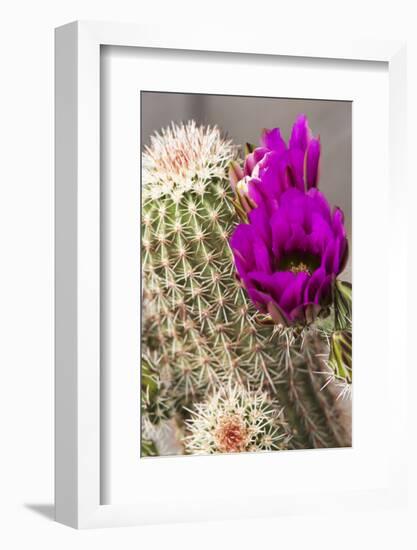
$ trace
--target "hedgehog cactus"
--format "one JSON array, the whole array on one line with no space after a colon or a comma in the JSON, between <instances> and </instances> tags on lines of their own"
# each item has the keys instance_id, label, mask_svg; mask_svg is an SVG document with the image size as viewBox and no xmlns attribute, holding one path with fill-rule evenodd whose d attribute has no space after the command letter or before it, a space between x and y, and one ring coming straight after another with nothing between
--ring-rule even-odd
<instances>
[{"instance_id":1,"label":"hedgehog cactus","mask_svg":"<svg viewBox=\"0 0 417 550\"><path fill-rule=\"evenodd\" d=\"M323 390L324 379L315 373L328 367L318 356L327 339L318 340L309 327L296 331L270 324L269 316L260 314L248 298L241 280L235 276L235 265L229 245L230 236L239 220L236 215L234 194L228 179L229 166L236 160L236 148L224 138L216 127L198 127L193 121L183 125L174 125L154 135L142 156L142 257L143 279L142 378L142 420L149 425L157 426L172 418L185 441L191 425L189 420L196 403L209 402L222 387L232 384L267 393L289 422L284 442L287 448L329 447L349 444L348 438L338 426L340 414L337 404L337 396L330 384ZM143 438L142 455L154 455L151 437ZM305 354L306 341L313 341L317 352Z\"/></svg>"},{"instance_id":2,"label":"hedgehog cactus","mask_svg":"<svg viewBox=\"0 0 417 550\"><path fill-rule=\"evenodd\" d=\"M234 275L234 267L227 241L236 222L227 175L229 163L235 156L236 150L229 141L224 140L217 128L199 128L192 122L185 126L173 127L156 136L143 156L142 254L144 299L144 347L157 364L161 379L173 388L180 401L185 401L233 376L240 378L253 377L258 371L251 368L253 355L261 344L242 286ZM194 157L200 161L198 165L193 161Z\"/></svg>"}]
</instances>

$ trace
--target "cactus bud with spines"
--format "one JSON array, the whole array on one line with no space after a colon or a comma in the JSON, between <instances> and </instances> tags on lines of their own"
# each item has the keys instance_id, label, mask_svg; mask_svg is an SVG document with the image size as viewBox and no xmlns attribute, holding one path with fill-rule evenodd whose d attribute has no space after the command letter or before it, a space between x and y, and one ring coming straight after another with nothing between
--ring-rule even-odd
<instances>
[{"instance_id":1,"label":"cactus bud with spines","mask_svg":"<svg viewBox=\"0 0 417 550\"><path fill-rule=\"evenodd\" d=\"M190 412L191 416L186 422L188 434L185 439L186 451L192 454L204 454L265 451L277 450L286 448L291 437L281 409L277 403L273 403L266 393L248 391L242 386L230 386L221 388L203 402L195 404Z\"/></svg>"},{"instance_id":2,"label":"cactus bud with spines","mask_svg":"<svg viewBox=\"0 0 417 550\"><path fill-rule=\"evenodd\" d=\"M349 394L351 390L352 376L352 285L344 281L335 281L334 288L334 328L330 331L329 338L330 345L329 366L333 370L335 378L340 382L343 394Z\"/></svg>"}]
</instances>

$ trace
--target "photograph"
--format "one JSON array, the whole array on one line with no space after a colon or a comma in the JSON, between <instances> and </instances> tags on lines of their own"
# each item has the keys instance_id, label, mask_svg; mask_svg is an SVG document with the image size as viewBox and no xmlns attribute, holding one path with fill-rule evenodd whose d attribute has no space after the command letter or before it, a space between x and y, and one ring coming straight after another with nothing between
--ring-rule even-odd
<instances>
[{"instance_id":1,"label":"photograph","mask_svg":"<svg viewBox=\"0 0 417 550\"><path fill-rule=\"evenodd\" d=\"M17 0L3 3L1 112L2 146L2 325L1 366L2 469L0 550L144 550L356 550L417 550L417 437L415 329L417 253L415 152L417 148L417 42L415 6L409 1L336 4L328 0L262 3L212 0L201 6L186 0L148 2L84 0L67 2Z\"/></svg>"},{"instance_id":2,"label":"photograph","mask_svg":"<svg viewBox=\"0 0 417 550\"><path fill-rule=\"evenodd\" d=\"M277 451L345 447L352 446L352 107L351 101L140 91L142 149L137 157L141 167L141 292L141 379L140 398L141 406L139 457Z\"/></svg>"}]
</instances>

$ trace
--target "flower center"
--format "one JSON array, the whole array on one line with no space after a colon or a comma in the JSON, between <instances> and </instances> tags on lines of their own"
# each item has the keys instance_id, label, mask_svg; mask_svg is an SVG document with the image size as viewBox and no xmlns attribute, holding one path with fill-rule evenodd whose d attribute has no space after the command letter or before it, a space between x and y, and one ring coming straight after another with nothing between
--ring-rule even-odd
<instances>
[{"instance_id":1,"label":"flower center","mask_svg":"<svg viewBox=\"0 0 417 550\"><path fill-rule=\"evenodd\" d=\"M311 272L308 266L303 262L298 262L300 263L296 264L291 263L289 267L289 270L294 273L307 272L305 273L311 274Z\"/></svg>"},{"instance_id":2,"label":"flower center","mask_svg":"<svg viewBox=\"0 0 417 550\"><path fill-rule=\"evenodd\" d=\"M277 266L279 271L290 271L295 274L302 273L306 273L310 275L319 267L320 263L320 258L317 256L308 252L301 252L295 251L285 255L280 261Z\"/></svg>"}]
</instances>

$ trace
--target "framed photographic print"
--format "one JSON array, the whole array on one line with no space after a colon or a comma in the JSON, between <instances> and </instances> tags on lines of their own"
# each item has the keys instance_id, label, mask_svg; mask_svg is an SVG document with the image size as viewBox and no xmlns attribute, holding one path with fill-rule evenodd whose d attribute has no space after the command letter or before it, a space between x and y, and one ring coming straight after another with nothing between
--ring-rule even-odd
<instances>
[{"instance_id":1,"label":"framed photographic print","mask_svg":"<svg viewBox=\"0 0 417 550\"><path fill-rule=\"evenodd\" d=\"M142 388L142 456L181 454L206 454L345 447L351 447L352 325L351 270L348 253L351 231L351 101L311 100L141 91L142 144L148 142L142 155ZM221 120L235 140L227 139L214 121ZM314 136L309 128L316 116L321 138ZM264 129L270 120L280 120L280 128ZM181 112L186 113L187 122L173 122ZM332 210L326 197L331 194L337 207ZM321 147L327 142L330 146L321 160ZM147 136L151 127L163 129ZM247 145L235 147L236 141Z\"/></svg>"},{"instance_id":2,"label":"framed photographic print","mask_svg":"<svg viewBox=\"0 0 417 550\"><path fill-rule=\"evenodd\" d=\"M406 482L403 471L405 356L401 356L405 301L398 298L398 278L405 280L404 216L404 44L383 41L334 44L269 40L264 36L253 46L234 33L215 38L202 29L183 38L168 30L130 25L76 22L56 30L56 520L77 527L262 516L322 509L397 505L404 498ZM395 445L387 444L387 434L395 431Z\"/></svg>"}]
</instances>

